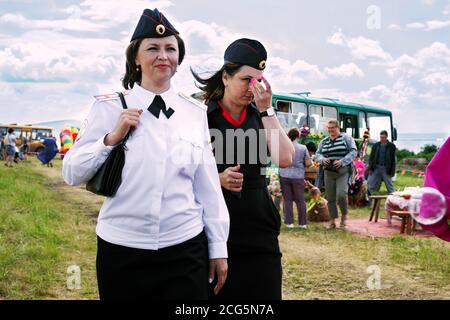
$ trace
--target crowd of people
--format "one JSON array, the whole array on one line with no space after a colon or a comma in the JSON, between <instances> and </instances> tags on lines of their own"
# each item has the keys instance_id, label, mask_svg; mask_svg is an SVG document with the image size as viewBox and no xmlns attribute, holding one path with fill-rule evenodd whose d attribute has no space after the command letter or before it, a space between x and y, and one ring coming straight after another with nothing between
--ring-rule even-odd
<instances>
[{"instance_id":1,"label":"crowd of people","mask_svg":"<svg viewBox=\"0 0 450 320\"><path fill-rule=\"evenodd\" d=\"M13 167L13 163L18 164L22 161L27 161L30 150L28 138L24 136L16 137L13 128L9 128L6 134L1 136L0 159L5 161L4 165L7 167ZM55 138L51 135L43 139L43 146L42 151L37 153L37 157L43 165L50 167L54 167L52 162L59 150Z\"/></svg>"},{"instance_id":2,"label":"crowd of people","mask_svg":"<svg viewBox=\"0 0 450 320\"><path fill-rule=\"evenodd\" d=\"M285 227L294 228L293 203L297 206L299 228L306 228L307 221L329 221L328 229L335 229L340 210L341 216L339 227L345 228L349 209L348 205L366 206L371 204L369 196L379 191L382 181L386 186L387 191L390 195L394 190L392 179L396 171L396 146L388 140L388 133L385 129L380 132L379 141L373 144L368 161L364 162L365 154L367 150L369 135L369 131L364 132L363 140L358 148L354 138L345 133L340 132L339 123L336 119L330 119L327 124L328 136L321 140L318 146L313 142L308 140L309 128L305 125L300 131L295 128L289 130L288 135L295 147L295 156L291 167L279 169L279 181L281 185L281 191L274 195L274 202L280 209L280 200L284 198L283 205ZM318 168L314 186L305 179L305 172L313 163L317 164ZM306 204L304 196L305 186L309 189L311 196L310 202ZM325 191L326 197L321 197L321 190Z\"/></svg>"}]
</instances>

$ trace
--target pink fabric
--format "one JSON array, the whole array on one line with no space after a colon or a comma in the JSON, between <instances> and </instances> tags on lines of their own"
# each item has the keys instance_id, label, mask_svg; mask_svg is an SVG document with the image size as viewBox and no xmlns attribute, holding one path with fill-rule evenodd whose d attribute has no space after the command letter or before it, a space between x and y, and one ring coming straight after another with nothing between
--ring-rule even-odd
<instances>
[{"instance_id":1,"label":"pink fabric","mask_svg":"<svg viewBox=\"0 0 450 320\"><path fill-rule=\"evenodd\" d=\"M419 216L422 218L432 218L436 217L440 214L442 214L442 211L446 208L445 204L442 200L439 195L427 193L426 193L422 195L422 199L420 209Z\"/></svg>"},{"instance_id":2,"label":"pink fabric","mask_svg":"<svg viewBox=\"0 0 450 320\"><path fill-rule=\"evenodd\" d=\"M432 187L438 190L445 196L447 204L447 215L440 221L433 225L421 225L423 229L433 232L438 237L446 241L450 242L450 227L446 220L450 218L450 166L448 163L448 159L450 159L450 139L447 139L445 143L441 147L426 168L424 187Z\"/></svg>"},{"instance_id":3,"label":"pink fabric","mask_svg":"<svg viewBox=\"0 0 450 320\"><path fill-rule=\"evenodd\" d=\"M355 159L354 164L354 165L357 171L357 177L364 177L365 165L363 161L360 160L356 161Z\"/></svg>"}]
</instances>

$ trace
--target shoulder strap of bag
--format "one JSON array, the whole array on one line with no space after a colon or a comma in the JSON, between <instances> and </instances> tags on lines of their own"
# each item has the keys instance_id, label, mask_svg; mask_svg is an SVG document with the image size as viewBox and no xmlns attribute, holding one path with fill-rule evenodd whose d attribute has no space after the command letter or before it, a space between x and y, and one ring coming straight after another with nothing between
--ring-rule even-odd
<instances>
[{"instance_id":1,"label":"shoulder strap of bag","mask_svg":"<svg viewBox=\"0 0 450 320\"><path fill-rule=\"evenodd\" d=\"M128 109L128 107L126 101L122 92L117 92L118 96L119 95L122 105L123 109ZM131 134L131 129L124 138L121 143L122 145L126 145L125 144L127 140Z\"/></svg>"},{"instance_id":2,"label":"shoulder strap of bag","mask_svg":"<svg viewBox=\"0 0 450 320\"><path fill-rule=\"evenodd\" d=\"M123 109L128 109L127 103L126 102L124 98L124 96L122 92L117 92L118 96L119 95L122 105Z\"/></svg>"}]
</instances>

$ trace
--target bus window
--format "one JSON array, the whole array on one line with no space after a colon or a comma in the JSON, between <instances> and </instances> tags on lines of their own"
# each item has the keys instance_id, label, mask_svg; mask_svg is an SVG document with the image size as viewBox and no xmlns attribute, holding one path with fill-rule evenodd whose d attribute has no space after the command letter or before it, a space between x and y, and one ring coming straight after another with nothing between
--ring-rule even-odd
<instances>
[{"instance_id":1,"label":"bus window","mask_svg":"<svg viewBox=\"0 0 450 320\"><path fill-rule=\"evenodd\" d=\"M50 136L51 131L50 130L40 129L34 129L32 132L32 140L41 140Z\"/></svg>"},{"instance_id":2,"label":"bus window","mask_svg":"<svg viewBox=\"0 0 450 320\"><path fill-rule=\"evenodd\" d=\"M372 139L374 139L378 140L379 134L382 130L386 130L388 133L388 138L392 138L391 131L391 118L389 115L372 113L368 113L367 115L368 123L368 128L370 128L370 135Z\"/></svg>"},{"instance_id":3,"label":"bus window","mask_svg":"<svg viewBox=\"0 0 450 320\"><path fill-rule=\"evenodd\" d=\"M299 102L293 102L291 106L292 110L293 118L298 128L300 128L305 124L307 123L307 109L306 104Z\"/></svg>"},{"instance_id":4,"label":"bus window","mask_svg":"<svg viewBox=\"0 0 450 320\"><path fill-rule=\"evenodd\" d=\"M365 113L363 112L359 112L358 120L359 126L359 138L363 138L363 137L365 130L367 130L368 127L366 122Z\"/></svg>"},{"instance_id":5,"label":"bus window","mask_svg":"<svg viewBox=\"0 0 450 320\"><path fill-rule=\"evenodd\" d=\"M319 131L319 125L320 119L322 116L322 107L320 106L310 105L309 110L309 125L312 133L318 133Z\"/></svg>"},{"instance_id":6,"label":"bus window","mask_svg":"<svg viewBox=\"0 0 450 320\"><path fill-rule=\"evenodd\" d=\"M335 107L324 106L320 105L311 105L309 110L310 114L310 126L313 132L318 133L327 134L327 125L328 121L333 119L336 120L337 118L337 111Z\"/></svg>"},{"instance_id":7,"label":"bus window","mask_svg":"<svg viewBox=\"0 0 450 320\"><path fill-rule=\"evenodd\" d=\"M340 117L340 124L342 132L344 132L353 137L355 137L356 133L357 125L356 120L357 122L357 118L355 115L347 114L341 114Z\"/></svg>"},{"instance_id":8,"label":"bus window","mask_svg":"<svg viewBox=\"0 0 450 320\"><path fill-rule=\"evenodd\" d=\"M293 127L297 127L297 124L293 116L292 111L292 103L287 101L277 101L277 117L280 123L283 128L288 129Z\"/></svg>"},{"instance_id":9,"label":"bus window","mask_svg":"<svg viewBox=\"0 0 450 320\"><path fill-rule=\"evenodd\" d=\"M14 128L14 132L13 132L16 138L19 139L21 136L22 130L19 128Z\"/></svg>"}]
</instances>

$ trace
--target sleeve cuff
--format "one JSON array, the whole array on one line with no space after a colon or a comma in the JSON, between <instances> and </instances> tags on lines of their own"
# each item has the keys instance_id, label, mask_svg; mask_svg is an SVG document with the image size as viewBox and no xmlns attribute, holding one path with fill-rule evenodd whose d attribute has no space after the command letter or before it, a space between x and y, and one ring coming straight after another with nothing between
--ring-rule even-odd
<instances>
[{"instance_id":1,"label":"sleeve cuff","mask_svg":"<svg viewBox=\"0 0 450 320\"><path fill-rule=\"evenodd\" d=\"M208 243L209 259L228 258L227 249L227 245L225 241L223 242Z\"/></svg>"}]
</instances>

